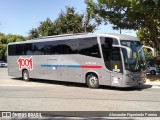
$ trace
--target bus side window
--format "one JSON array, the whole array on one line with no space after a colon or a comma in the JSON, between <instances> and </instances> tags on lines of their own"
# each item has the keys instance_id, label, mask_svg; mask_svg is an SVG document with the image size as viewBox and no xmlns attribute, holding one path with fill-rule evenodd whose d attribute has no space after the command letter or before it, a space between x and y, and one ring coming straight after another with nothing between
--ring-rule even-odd
<instances>
[{"instance_id":1,"label":"bus side window","mask_svg":"<svg viewBox=\"0 0 160 120\"><path fill-rule=\"evenodd\" d=\"M76 39L72 40L63 41L61 46L62 48L62 54L78 54L78 40L74 40Z\"/></svg>"},{"instance_id":2,"label":"bus side window","mask_svg":"<svg viewBox=\"0 0 160 120\"><path fill-rule=\"evenodd\" d=\"M93 38L83 38L79 39L79 54L85 55L88 56L100 58L101 56L100 57L100 52L98 44L97 39L96 37L91 37Z\"/></svg>"},{"instance_id":3,"label":"bus side window","mask_svg":"<svg viewBox=\"0 0 160 120\"><path fill-rule=\"evenodd\" d=\"M120 50L119 48L114 48L113 49L112 44L118 44L118 41L112 38L106 38L108 37L104 38L106 37L101 37L100 39L101 43L102 51L103 56L105 65L108 70L116 72L122 72L122 64Z\"/></svg>"},{"instance_id":4,"label":"bus side window","mask_svg":"<svg viewBox=\"0 0 160 120\"><path fill-rule=\"evenodd\" d=\"M121 59L120 48L112 48L112 71L117 72L123 73L121 72L123 72L122 61Z\"/></svg>"},{"instance_id":5,"label":"bus side window","mask_svg":"<svg viewBox=\"0 0 160 120\"><path fill-rule=\"evenodd\" d=\"M9 45L8 48L8 54L9 56L13 56L16 55L16 45Z\"/></svg>"},{"instance_id":6,"label":"bus side window","mask_svg":"<svg viewBox=\"0 0 160 120\"><path fill-rule=\"evenodd\" d=\"M49 41L45 43L44 48L44 55L50 55L61 54L61 48L60 43L62 42L58 41Z\"/></svg>"},{"instance_id":7,"label":"bus side window","mask_svg":"<svg viewBox=\"0 0 160 120\"><path fill-rule=\"evenodd\" d=\"M17 44L16 47L16 55L24 55L24 44Z\"/></svg>"},{"instance_id":8,"label":"bus side window","mask_svg":"<svg viewBox=\"0 0 160 120\"><path fill-rule=\"evenodd\" d=\"M44 46L43 42L36 42L35 44L34 42L34 47L33 54L36 55L44 55Z\"/></svg>"},{"instance_id":9,"label":"bus side window","mask_svg":"<svg viewBox=\"0 0 160 120\"><path fill-rule=\"evenodd\" d=\"M32 43L28 43L24 44L24 55L32 55L32 50L33 52L32 47Z\"/></svg>"},{"instance_id":10,"label":"bus side window","mask_svg":"<svg viewBox=\"0 0 160 120\"><path fill-rule=\"evenodd\" d=\"M104 60L105 65L107 69L111 70L112 69L111 66L111 61L112 57L111 59L112 45L112 38L101 38L101 42L102 52Z\"/></svg>"}]
</instances>

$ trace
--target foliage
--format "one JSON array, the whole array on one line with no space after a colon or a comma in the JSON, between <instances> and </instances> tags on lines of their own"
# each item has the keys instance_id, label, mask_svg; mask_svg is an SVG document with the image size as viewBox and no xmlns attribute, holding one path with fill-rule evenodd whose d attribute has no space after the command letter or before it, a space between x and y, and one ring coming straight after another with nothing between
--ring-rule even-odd
<instances>
[{"instance_id":1,"label":"foliage","mask_svg":"<svg viewBox=\"0 0 160 120\"><path fill-rule=\"evenodd\" d=\"M56 29L56 34L63 34L68 33L66 34L73 33L78 33L83 31L84 33L83 26L83 15L76 13L75 14L75 10L74 8L70 8L68 7L66 11L66 13L62 11L59 16L54 22L54 27L58 29Z\"/></svg>"},{"instance_id":2,"label":"foliage","mask_svg":"<svg viewBox=\"0 0 160 120\"><path fill-rule=\"evenodd\" d=\"M159 45L160 41L160 21L156 23L157 25L156 26L157 32L156 30L154 31L149 30L148 27L141 28L137 33L137 35L143 43L143 44L148 45L152 47L155 47L157 50L157 54L159 54L160 56L160 48L159 50L160 44Z\"/></svg>"},{"instance_id":3,"label":"foliage","mask_svg":"<svg viewBox=\"0 0 160 120\"><path fill-rule=\"evenodd\" d=\"M55 31L52 21L49 19L51 18L47 18L45 21L41 22L40 21L40 26L38 27L38 31L41 36L48 36L54 34L54 29Z\"/></svg>"},{"instance_id":4,"label":"foliage","mask_svg":"<svg viewBox=\"0 0 160 120\"><path fill-rule=\"evenodd\" d=\"M2 33L0 33L0 59L5 60L6 60L6 57L7 53L6 52L7 48L7 44L10 42L17 42L26 40L26 38L22 36L18 35L14 35L10 34L6 35Z\"/></svg>"},{"instance_id":5,"label":"foliage","mask_svg":"<svg viewBox=\"0 0 160 120\"><path fill-rule=\"evenodd\" d=\"M91 11L86 9L86 13L82 14L77 13L73 7L66 7L66 12L61 11L57 19L52 22L50 18L48 18L44 21L40 22L40 24L37 28L33 28L29 31L28 36L28 38L22 37L24 36L14 35L10 34L6 35L2 33L0 33L0 59L6 60L6 56L7 44L10 42L16 42L23 41L27 39L31 39L36 38L43 36L57 35L60 34L78 33L85 32L93 32L99 24L98 20L96 21L93 20L93 15L95 14Z\"/></svg>"},{"instance_id":6,"label":"foliage","mask_svg":"<svg viewBox=\"0 0 160 120\"><path fill-rule=\"evenodd\" d=\"M148 61L148 65L152 66L155 65L160 67L160 58L159 60L160 56L159 56L157 57L156 57L148 59L149 63Z\"/></svg>"},{"instance_id":7,"label":"foliage","mask_svg":"<svg viewBox=\"0 0 160 120\"><path fill-rule=\"evenodd\" d=\"M97 0L97 3L93 2L93 0L86 0L87 5L93 10L95 14L99 15L103 20L104 22L108 23L108 21L112 24L114 28L130 29L137 30L142 29L147 29L148 33L149 31L150 41L151 39L154 44L154 46L159 52L160 50L160 42L159 33L160 11L160 0Z\"/></svg>"},{"instance_id":8,"label":"foliage","mask_svg":"<svg viewBox=\"0 0 160 120\"><path fill-rule=\"evenodd\" d=\"M99 24L100 23L96 18L96 21L93 20L93 15L94 15L92 11L86 8L86 12L83 14L78 13L76 12L74 7L66 7L66 11L65 12L61 11L57 19L56 19L52 22L50 18L48 18L44 21L40 22L40 23L39 27L34 29L30 30L29 36L32 36L29 38L36 38L40 36L46 36L62 34L69 34L78 33L89 32L93 32Z\"/></svg>"},{"instance_id":9,"label":"foliage","mask_svg":"<svg viewBox=\"0 0 160 120\"><path fill-rule=\"evenodd\" d=\"M31 28L33 29L29 30L29 34L28 38L30 39L37 38L39 37L39 33L37 29L35 28Z\"/></svg>"}]
</instances>

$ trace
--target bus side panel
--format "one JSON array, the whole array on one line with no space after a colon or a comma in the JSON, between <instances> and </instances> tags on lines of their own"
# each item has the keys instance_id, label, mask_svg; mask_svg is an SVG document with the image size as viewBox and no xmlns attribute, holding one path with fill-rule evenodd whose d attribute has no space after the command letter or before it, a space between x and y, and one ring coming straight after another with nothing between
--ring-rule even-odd
<instances>
[{"instance_id":1,"label":"bus side panel","mask_svg":"<svg viewBox=\"0 0 160 120\"><path fill-rule=\"evenodd\" d=\"M30 69L30 66L32 61L31 60L30 64L28 60L32 58L31 56L8 56L7 60L8 64L8 75L16 77L22 77L22 71L23 69L27 69L29 71L29 75L31 79L33 76L33 69ZM26 65L27 63L27 67Z\"/></svg>"},{"instance_id":2,"label":"bus side panel","mask_svg":"<svg viewBox=\"0 0 160 120\"><path fill-rule=\"evenodd\" d=\"M106 69L104 64L102 68L103 69L101 69L99 77L100 81L100 85L109 85L110 87L111 83L111 72Z\"/></svg>"},{"instance_id":3,"label":"bus side panel","mask_svg":"<svg viewBox=\"0 0 160 120\"><path fill-rule=\"evenodd\" d=\"M61 81L65 81L76 82L82 83L83 82L82 79L82 69L80 63L80 59L78 54L74 54L76 55L60 55L59 62L58 60L59 71L58 75Z\"/></svg>"},{"instance_id":4,"label":"bus side panel","mask_svg":"<svg viewBox=\"0 0 160 120\"><path fill-rule=\"evenodd\" d=\"M103 59L94 57L91 57L80 55L81 62L82 68L83 79L82 77L83 83L87 82L86 81L86 74L89 73L93 72L94 73L98 75L99 80L99 84L102 85L110 85L110 72L108 71L106 71Z\"/></svg>"},{"instance_id":5,"label":"bus side panel","mask_svg":"<svg viewBox=\"0 0 160 120\"><path fill-rule=\"evenodd\" d=\"M78 82L82 82L82 68L80 66L79 62L80 60L78 56L80 55L42 55L40 56L34 56L34 67L33 65L34 71L34 78L40 79L55 80L63 81Z\"/></svg>"},{"instance_id":6,"label":"bus side panel","mask_svg":"<svg viewBox=\"0 0 160 120\"><path fill-rule=\"evenodd\" d=\"M33 65L34 71L34 78L39 79L55 80L59 80L57 76L58 76L57 73L58 75L58 70L56 66L57 65L57 61L59 57L55 55L34 55L34 60L33 58L34 62L33 60L34 63Z\"/></svg>"},{"instance_id":7,"label":"bus side panel","mask_svg":"<svg viewBox=\"0 0 160 120\"><path fill-rule=\"evenodd\" d=\"M18 77L22 77L22 75L20 71L19 70L19 66L17 62L18 57L15 57L11 56L13 57L9 57L7 58L8 66L8 75L11 76Z\"/></svg>"},{"instance_id":8,"label":"bus side panel","mask_svg":"<svg viewBox=\"0 0 160 120\"><path fill-rule=\"evenodd\" d=\"M47 75L47 57L43 55L34 55L33 62L33 66L34 78L39 79L46 79ZM44 67L41 66L45 65L44 66Z\"/></svg>"}]
</instances>

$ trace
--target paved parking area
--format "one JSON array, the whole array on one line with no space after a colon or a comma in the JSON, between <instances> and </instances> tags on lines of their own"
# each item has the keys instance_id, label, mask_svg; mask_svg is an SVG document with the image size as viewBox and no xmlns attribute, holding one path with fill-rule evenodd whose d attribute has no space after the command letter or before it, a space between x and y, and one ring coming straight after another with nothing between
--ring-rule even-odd
<instances>
[{"instance_id":1,"label":"paved parking area","mask_svg":"<svg viewBox=\"0 0 160 120\"><path fill-rule=\"evenodd\" d=\"M0 106L0 110L138 110L136 109L143 110L160 110L157 106L160 106L160 99L159 95L160 89L153 89L152 86L148 85L143 88L139 88L121 89L109 87L104 86L99 89L90 89L85 86L87 85L82 84L72 83L60 82L41 80L33 80L29 82L26 82L18 78L11 77L7 75L7 68L0 68L0 100L2 104ZM130 104L134 101L135 104Z\"/></svg>"},{"instance_id":2,"label":"paved parking area","mask_svg":"<svg viewBox=\"0 0 160 120\"><path fill-rule=\"evenodd\" d=\"M51 81L47 80L31 80L30 82L26 82L18 78L11 77L7 75L7 68L0 68L0 111L160 111L160 88L153 88L153 86L149 84L139 88L132 88L126 89L114 88L105 86L101 86L100 89L90 89L85 86L87 85L82 84L62 82Z\"/></svg>"}]
</instances>

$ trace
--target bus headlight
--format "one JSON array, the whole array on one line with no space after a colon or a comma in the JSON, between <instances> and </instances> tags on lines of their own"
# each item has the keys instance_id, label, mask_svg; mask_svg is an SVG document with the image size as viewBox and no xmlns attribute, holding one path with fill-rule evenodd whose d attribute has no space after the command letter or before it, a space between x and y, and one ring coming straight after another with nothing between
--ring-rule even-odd
<instances>
[{"instance_id":1,"label":"bus headlight","mask_svg":"<svg viewBox=\"0 0 160 120\"><path fill-rule=\"evenodd\" d=\"M126 74L126 76L131 77L129 78L133 79L133 75L129 74Z\"/></svg>"}]
</instances>

